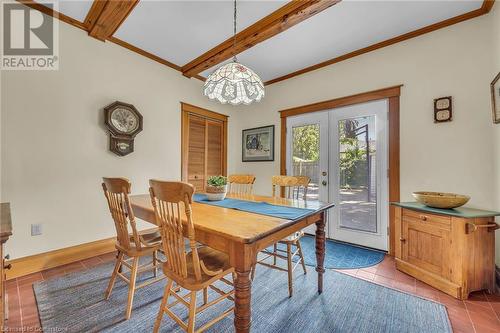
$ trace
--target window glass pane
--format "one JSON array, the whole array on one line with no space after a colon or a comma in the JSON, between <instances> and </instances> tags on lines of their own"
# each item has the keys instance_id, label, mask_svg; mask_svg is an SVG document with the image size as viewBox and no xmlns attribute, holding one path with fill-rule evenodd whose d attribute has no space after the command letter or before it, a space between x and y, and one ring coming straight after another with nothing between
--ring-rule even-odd
<instances>
[{"instance_id":1,"label":"window glass pane","mask_svg":"<svg viewBox=\"0 0 500 333\"><path fill-rule=\"evenodd\" d=\"M300 175L310 177L310 182L307 194L307 200L318 200L319 194L319 164L320 158L319 149L320 131L319 124L314 124L310 125L306 125L292 128L292 175L296 176ZM303 193L300 193L299 197L303 197Z\"/></svg>"},{"instance_id":2,"label":"window glass pane","mask_svg":"<svg viewBox=\"0 0 500 333\"><path fill-rule=\"evenodd\" d=\"M376 137L375 116L362 117L349 119L343 119L338 122L339 140L339 190L340 203L339 207L340 215L340 227L375 233L377 232L377 204L376 200L377 196L376 161Z\"/></svg>"}]
</instances>

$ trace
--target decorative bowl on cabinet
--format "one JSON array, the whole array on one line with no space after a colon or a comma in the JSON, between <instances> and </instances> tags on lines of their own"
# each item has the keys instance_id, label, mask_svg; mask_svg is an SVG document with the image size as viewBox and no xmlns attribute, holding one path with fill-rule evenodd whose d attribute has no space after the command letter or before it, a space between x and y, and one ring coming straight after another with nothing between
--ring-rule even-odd
<instances>
[{"instance_id":1,"label":"decorative bowl on cabinet","mask_svg":"<svg viewBox=\"0 0 500 333\"><path fill-rule=\"evenodd\" d=\"M440 208L447 209L456 208L462 206L469 201L470 197L469 196L452 193L436 192L422 191L412 192L413 197L419 202L427 206L435 208Z\"/></svg>"}]
</instances>

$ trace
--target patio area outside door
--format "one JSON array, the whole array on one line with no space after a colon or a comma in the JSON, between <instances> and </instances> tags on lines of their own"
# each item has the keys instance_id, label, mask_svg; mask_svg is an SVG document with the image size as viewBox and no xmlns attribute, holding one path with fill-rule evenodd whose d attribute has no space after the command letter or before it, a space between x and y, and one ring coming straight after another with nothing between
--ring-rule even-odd
<instances>
[{"instance_id":1,"label":"patio area outside door","mask_svg":"<svg viewBox=\"0 0 500 333\"><path fill-rule=\"evenodd\" d=\"M329 153L329 128L328 124L329 120L329 112L316 112L294 117L287 118L287 174L296 176L301 175L310 177L310 182L307 194L307 199L324 201L328 203L329 193L328 187L329 183L329 161L328 157ZM316 227L313 224L305 229L305 233L315 234ZM329 226L327 222L326 227L327 234Z\"/></svg>"},{"instance_id":2,"label":"patio area outside door","mask_svg":"<svg viewBox=\"0 0 500 333\"><path fill-rule=\"evenodd\" d=\"M287 118L287 174L292 175L305 175L311 177L311 186L307 198L333 202L337 205L328 212L327 233L329 238L378 249L388 250L388 178L387 174L388 164L388 106L387 99L291 117ZM312 226L305 231L313 234L316 227Z\"/></svg>"},{"instance_id":3,"label":"patio area outside door","mask_svg":"<svg viewBox=\"0 0 500 333\"><path fill-rule=\"evenodd\" d=\"M387 99L340 108L330 111L330 154L331 158L330 173L332 180L330 188L330 198L336 203L336 208L332 210L329 232L330 238L383 250L388 249L388 168L388 108Z\"/></svg>"}]
</instances>

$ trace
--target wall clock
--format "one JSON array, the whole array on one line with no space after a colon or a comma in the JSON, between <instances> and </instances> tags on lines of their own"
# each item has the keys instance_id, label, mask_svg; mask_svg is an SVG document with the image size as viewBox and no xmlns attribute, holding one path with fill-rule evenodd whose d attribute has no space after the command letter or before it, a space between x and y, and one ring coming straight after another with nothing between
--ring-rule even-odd
<instances>
[{"instance_id":1,"label":"wall clock","mask_svg":"<svg viewBox=\"0 0 500 333\"><path fill-rule=\"evenodd\" d=\"M434 122L438 123L439 122L444 122L451 121L452 119L452 98L453 97L449 96L448 97L444 97L438 98L434 100Z\"/></svg>"},{"instance_id":2,"label":"wall clock","mask_svg":"<svg viewBox=\"0 0 500 333\"><path fill-rule=\"evenodd\" d=\"M121 157L129 154L134 151L134 139L137 134L143 130L143 120L142 116L139 112L133 105L117 101L104 108L105 116L105 124L110 134L110 150Z\"/></svg>"}]
</instances>

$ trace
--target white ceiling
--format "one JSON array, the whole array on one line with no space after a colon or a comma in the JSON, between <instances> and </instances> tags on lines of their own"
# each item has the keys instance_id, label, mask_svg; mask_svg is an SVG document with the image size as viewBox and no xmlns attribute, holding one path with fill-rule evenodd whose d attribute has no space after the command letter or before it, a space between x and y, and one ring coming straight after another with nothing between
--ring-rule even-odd
<instances>
[{"instance_id":1,"label":"white ceiling","mask_svg":"<svg viewBox=\"0 0 500 333\"><path fill-rule=\"evenodd\" d=\"M238 60L251 68L265 81L282 76L315 64L334 58L379 42L481 7L483 1L344 1L259 44L238 55ZM202 73L203 77L208 75L216 68L212 68Z\"/></svg>"},{"instance_id":2,"label":"white ceiling","mask_svg":"<svg viewBox=\"0 0 500 333\"><path fill-rule=\"evenodd\" d=\"M233 35L233 1L140 1L119 29L114 36L180 66L184 65L217 45ZM238 32L271 13L286 3L282 1L238 1Z\"/></svg>"},{"instance_id":3,"label":"white ceiling","mask_svg":"<svg viewBox=\"0 0 500 333\"><path fill-rule=\"evenodd\" d=\"M86 17L86 16L92 5L93 0L55 0L55 10L65 15L75 19L83 23ZM38 3L43 1L37 0Z\"/></svg>"},{"instance_id":4,"label":"white ceiling","mask_svg":"<svg viewBox=\"0 0 500 333\"><path fill-rule=\"evenodd\" d=\"M325 61L437 22L480 8L483 0L446 0L434 1L412 0L386 1L366 0L362 1L345 0L238 55L239 61L256 71L264 82L321 62ZM156 0L141 0L117 31L114 36L130 44L154 54L177 65L182 66L232 36L233 2L229 0L214 1L210 0L186 1ZM287 1L267 0L238 0L238 32L284 5ZM92 4L92 0L58 0L58 6L61 13L83 22ZM214 67L200 74L207 77L215 68Z\"/></svg>"}]
</instances>

